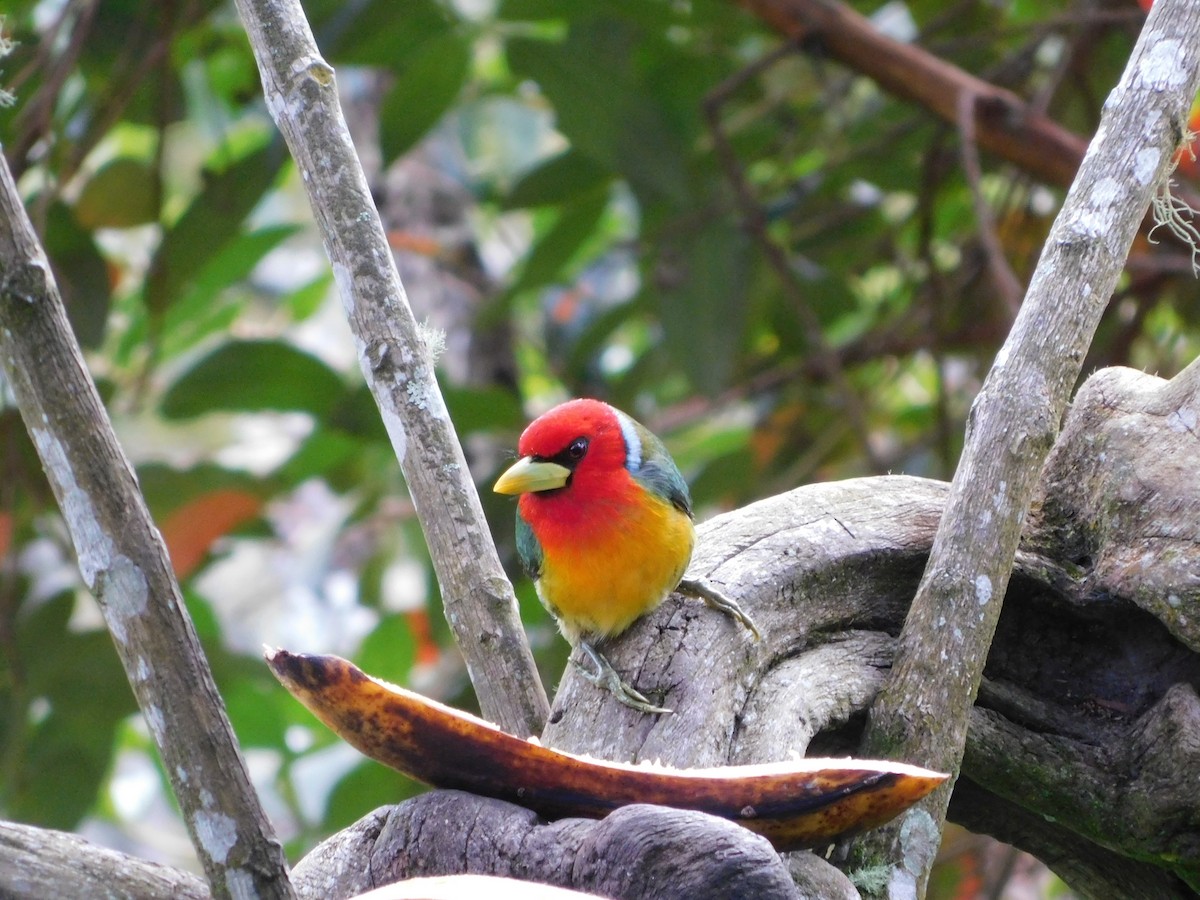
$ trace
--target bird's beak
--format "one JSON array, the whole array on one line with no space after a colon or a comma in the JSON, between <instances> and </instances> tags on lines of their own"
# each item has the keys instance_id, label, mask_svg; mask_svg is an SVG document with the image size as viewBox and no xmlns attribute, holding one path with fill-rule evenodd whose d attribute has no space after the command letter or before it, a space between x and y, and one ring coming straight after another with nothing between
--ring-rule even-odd
<instances>
[{"instance_id":1,"label":"bird's beak","mask_svg":"<svg viewBox=\"0 0 1200 900\"><path fill-rule=\"evenodd\" d=\"M523 457L503 473L495 484L493 489L496 493L511 495L552 490L565 487L572 472L568 468L549 461L538 460L533 457Z\"/></svg>"}]
</instances>

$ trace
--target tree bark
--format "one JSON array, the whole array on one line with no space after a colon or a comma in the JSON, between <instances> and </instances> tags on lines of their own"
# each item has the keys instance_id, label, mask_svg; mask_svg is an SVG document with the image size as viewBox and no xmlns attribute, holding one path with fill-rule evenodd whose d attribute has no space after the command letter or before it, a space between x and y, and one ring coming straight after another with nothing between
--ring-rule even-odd
<instances>
[{"instance_id":1,"label":"tree bark","mask_svg":"<svg viewBox=\"0 0 1200 900\"><path fill-rule=\"evenodd\" d=\"M1200 614L1200 484L1195 475L1200 445L1200 364L1199 360L1170 382L1126 370L1102 370L1081 388L1040 480L968 730L961 794L956 792L951 818L1039 855L1084 896L1191 897L1200 886L1200 794L1193 788L1200 763L1200 654L1187 630ZM681 767L774 761L793 754L840 755L856 751L868 709L895 656L899 629L925 566L949 489L940 482L892 476L813 485L751 505L702 524L693 571L724 587L758 622L765 638L756 644L724 617L677 595L605 648L618 670L638 688L677 710L673 716L648 716L629 710L567 668L542 741L562 749L629 761L658 760ZM418 812L422 840L457 848L463 871L474 871L461 818ZM815 878L832 878L803 896L855 896L849 884L818 855L802 853L788 861ZM372 841L369 857L376 875L389 858L415 852L405 840ZM468 840L485 846L499 835L477 823ZM519 857L488 872L521 876ZM334 870L314 856L297 871Z\"/></svg>"},{"instance_id":2,"label":"tree bark","mask_svg":"<svg viewBox=\"0 0 1200 900\"><path fill-rule=\"evenodd\" d=\"M252 786L223 704L182 599L166 549L141 495L132 466L121 449L69 325L54 278L8 168L0 156L0 363L69 529L84 582L98 600L124 669L157 747L194 846L216 896L292 897L284 854Z\"/></svg>"},{"instance_id":3,"label":"tree bark","mask_svg":"<svg viewBox=\"0 0 1200 900\"><path fill-rule=\"evenodd\" d=\"M207 900L212 896L203 881L196 875L95 846L76 835L7 822L0 822L0 895L9 900L45 900L49 898L105 897L109 900Z\"/></svg>"},{"instance_id":4,"label":"tree bark","mask_svg":"<svg viewBox=\"0 0 1200 900\"><path fill-rule=\"evenodd\" d=\"M1121 274L1131 244L1154 196L1166 185L1200 80L1200 0L1162 0L1153 7L1121 81L1109 97L1098 129L1050 233L1017 319L971 409L963 450L931 556L903 628L892 669L871 709L862 748L864 755L913 760L956 776L961 765L969 717L991 645L1021 532L1043 462L1049 452L1096 327ZM923 896L940 837L953 784L949 782L893 823L859 842L854 851L866 865L890 864L887 896Z\"/></svg>"},{"instance_id":5,"label":"tree bark","mask_svg":"<svg viewBox=\"0 0 1200 900\"><path fill-rule=\"evenodd\" d=\"M257 60L268 107L299 167L356 343L362 372L377 402L428 543L447 616L485 715L516 735L538 734L549 706L519 616L515 595L501 564L434 373L433 362L409 304L363 172L340 109L333 69L321 58L298 0L238 0L237 4Z\"/></svg>"},{"instance_id":6,"label":"tree bark","mask_svg":"<svg viewBox=\"0 0 1200 900\"><path fill-rule=\"evenodd\" d=\"M463 872L517 877L623 900L697 900L725 898L775 898L791 900L801 897L784 864L765 840L730 822L701 813L644 805L626 806L602 820L566 819L549 823L521 807L454 791L433 791L395 807L381 808L317 848L297 868L297 884L301 897L340 900L398 879Z\"/></svg>"},{"instance_id":7,"label":"tree bark","mask_svg":"<svg viewBox=\"0 0 1200 900\"><path fill-rule=\"evenodd\" d=\"M780 33L837 60L877 82L884 91L919 104L956 129L960 121L959 97L972 96L975 131L981 148L1015 164L1044 182L1065 187L1070 185L1087 148L1087 140L1065 128L1012 93L975 76L913 44L907 44L882 34L871 21L845 4L834 0L737 0L742 5Z\"/></svg>"}]
</instances>

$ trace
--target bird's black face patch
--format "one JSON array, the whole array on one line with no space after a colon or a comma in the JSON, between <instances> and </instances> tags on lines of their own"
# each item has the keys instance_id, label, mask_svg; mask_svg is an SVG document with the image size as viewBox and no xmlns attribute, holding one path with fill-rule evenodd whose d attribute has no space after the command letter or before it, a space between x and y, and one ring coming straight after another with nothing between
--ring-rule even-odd
<instances>
[{"instance_id":1,"label":"bird's black face patch","mask_svg":"<svg viewBox=\"0 0 1200 900\"><path fill-rule=\"evenodd\" d=\"M574 439L562 450L551 456L534 456L533 458L540 462L551 462L564 467L573 472L586 455L589 445L589 439L581 436Z\"/></svg>"},{"instance_id":2,"label":"bird's black face patch","mask_svg":"<svg viewBox=\"0 0 1200 900\"><path fill-rule=\"evenodd\" d=\"M590 440L586 437L581 436L574 439L562 450L550 456L536 455L532 458L539 462L549 462L562 466L570 471L566 481L562 488L541 492L545 495L552 495L571 486L576 468L586 455Z\"/></svg>"}]
</instances>

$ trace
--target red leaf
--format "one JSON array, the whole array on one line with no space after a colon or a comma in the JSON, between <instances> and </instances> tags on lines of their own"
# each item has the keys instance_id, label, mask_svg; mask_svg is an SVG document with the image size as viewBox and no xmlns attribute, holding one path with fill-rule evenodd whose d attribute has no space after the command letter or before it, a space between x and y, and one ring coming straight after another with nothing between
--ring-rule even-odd
<instances>
[{"instance_id":1,"label":"red leaf","mask_svg":"<svg viewBox=\"0 0 1200 900\"><path fill-rule=\"evenodd\" d=\"M178 578L182 580L192 573L201 563L215 541L233 529L255 517L263 505L262 499L248 492L234 489L220 489L199 496L177 508L162 522L161 531L168 548Z\"/></svg>"}]
</instances>

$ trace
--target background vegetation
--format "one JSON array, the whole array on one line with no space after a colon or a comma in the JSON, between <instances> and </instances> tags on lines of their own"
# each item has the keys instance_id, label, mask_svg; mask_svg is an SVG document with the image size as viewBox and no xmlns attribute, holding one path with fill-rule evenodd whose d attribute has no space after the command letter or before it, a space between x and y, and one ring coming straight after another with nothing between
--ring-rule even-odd
<instances>
[{"instance_id":1,"label":"background vegetation","mask_svg":"<svg viewBox=\"0 0 1200 900\"><path fill-rule=\"evenodd\" d=\"M440 375L478 483L490 484L526 419L568 395L597 395L633 413L668 441L705 515L806 482L893 471L947 479L954 469L968 406L1009 325L1064 187L976 149L971 135L832 59L821 45L790 42L730 0L409 0L305 3L322 51L334 66L414 307L446 336ZM3 33L17 43L1 74L16 103L0 112L0 138L46 244L77 333L170 551L253 775L293 858L331 831L418 788L342 746L278 687L257 657L261 643L349 655L366 670L467 707L472 704L399 471L362 378L297 177L261 99L253 59L232 5L201 0L10 2ZM189 852L147 734L92 599L80 584L68 538L16 410L0 393L0 817L83 832L141 855L185 861ZM1018 95L1079 136L1090 135L1144 17L1134 1L909 3L854 3L880 30ZM1200 352L1200 307L1187 253L1144 239L1137 246L1084 370L1120 363L1170 376ZM566 653L527 584L517 583L540 665L552 686ZM511 558L511 504L484 492L495 535Z\"/></svg>"}]
</instances>

